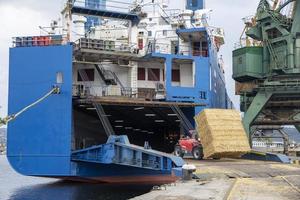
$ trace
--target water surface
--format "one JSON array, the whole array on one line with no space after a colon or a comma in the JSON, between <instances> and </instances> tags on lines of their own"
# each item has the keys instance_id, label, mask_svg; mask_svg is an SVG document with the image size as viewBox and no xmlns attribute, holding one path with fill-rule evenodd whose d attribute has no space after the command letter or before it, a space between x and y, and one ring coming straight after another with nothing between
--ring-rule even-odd
<instances>
[{"instance_id":1,"label":"water surface","mask_svg":"<svg viewBox=\"0 0 300 200\"><path fill-rule=\"evenodd\" d=\"M124 200L132 198L146 193L151 190L152 186L115 186L99 184L73 183L75 182L65 182L55 179L40 178L23 176L18 174L11 169L5 156L0 156L0 200L35 200L33 199L41 200Z\"/></svg>"}]
</instances>

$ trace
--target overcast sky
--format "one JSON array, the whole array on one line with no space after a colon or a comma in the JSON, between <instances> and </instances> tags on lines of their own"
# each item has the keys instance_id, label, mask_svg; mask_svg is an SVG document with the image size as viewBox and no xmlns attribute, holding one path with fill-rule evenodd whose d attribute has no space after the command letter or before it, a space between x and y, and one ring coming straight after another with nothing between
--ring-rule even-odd
<instances>
[{"instance_id":1,"label":"overcast sky","mask_svg":"<svg viewBox=\"0 0 300 200\"><path fill-rule=\"evenodd\" d=\"M0 117L6 116L7 110L7 102L8 88L7 90L8 74L9 48L11 45L11 38L15 36L38 35L40 34L38 26L48 26L52 19L58 19L64 0L53 0L49 1L31 0L0 0L0 70ZM234 45L238 40L244 26L242 20L243 17L254 14L259 1L260 0L206 0L207 8L214 9L210 17L210 25L224 28L226 35L225 39L226 43L222 48L221 53L223 56L225 63L226 77L228 92L237 106L239 98L234 95L234 83L231 78L232 71L231 66L232 61L231 56ZM178 2L183 0L170 0L170 6L178 5Z\"/></svg>"}]
</instances>

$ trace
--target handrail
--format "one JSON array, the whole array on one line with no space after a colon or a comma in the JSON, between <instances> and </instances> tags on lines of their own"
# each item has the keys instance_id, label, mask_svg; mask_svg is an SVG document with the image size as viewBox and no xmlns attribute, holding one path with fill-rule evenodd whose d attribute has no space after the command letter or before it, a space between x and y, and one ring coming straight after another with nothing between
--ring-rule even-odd
<instances>
[{"instance_id":1,"label":"handrail","mask_svg":"<svg viewBox=\"0 0 300 200\"><path fill-rule=\"evenodd\" d=\"M17 37L13 37L12 39L13 47L23 47L40 46L47 46L58 45L62 45L65 40L65 37L62 35L48 35L44 36L33 36Z\"/></svg>"},{"instance_id":2,"label":"handrail","mask_svg":"<svg viewBox=\"0 0 300 200\"><path fill-rule=\"evenodd\" d=\"M105 1L109 1L112 3L108 4L104 3L99 3L94 1L86 0L85 1L81 0L72 0L72 6L80 7L84 8L97 9L102 9L109 10L106 8L111 8L123 10L129 11L130 9L130 6L134 5L129 3L119 1L107 0ZM128 5L128 7L125 6ZM130 14L129 12L127 13ZM119 5L120 4L122 5Z\"/></svg>"},{"instance_id":3,"label":"handrail","mask_svg":"<svg viewBox=\"0 0 300 200\"><path fill-rule=\"evenodd\" d=\"M111 86L105 86L98 84L91 84L79 83L77 84L73 84L73 91L76 91L76 93L73 93L73 96L82 96L81 94L85 95L84 94L86 93L81 90L89 89L87 90L92 90L93 94L89 92L89 97L95 98L98 97L117 96L123 97L138 98L147 98L153 96L153 98L155 93L155 89L151 89L143 91L138 91L139 87L129 87L113 86L114 90L112 90ZM87 88L83 88L82 86L85 86L86 84Z\"/></svg>"}]
</instances>

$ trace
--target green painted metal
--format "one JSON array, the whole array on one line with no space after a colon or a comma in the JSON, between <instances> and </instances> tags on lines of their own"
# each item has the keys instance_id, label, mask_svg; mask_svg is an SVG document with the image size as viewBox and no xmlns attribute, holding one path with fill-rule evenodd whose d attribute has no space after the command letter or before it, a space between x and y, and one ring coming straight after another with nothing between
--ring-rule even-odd
<instances>
[{"instance_id":1,"label":"green painted metal","mask_svg":"<svg viewBox=\"0 0 300 200\"><path fill-rule=\"evenodd\" d=\"M244 116L243 120L243 124L247 134L249 138L251 138L250 136L251 130L251 126L254 121L262 110L266 104L270 99L272 97L273 93L271 92L262 91L262 92L257 93L250 106Z\"/></svg>"},{"instance_id":2,"label":"green painted metal","mask_svg":"<svg viewBox=\"0 0 300 200\"><path fill-rule=\"evenodd\" d=\"M295 120L300 120L300 113L299 113L292 118ZM299 125L295 125L295 127L298 131L299 133L300 131L300 126Z\"/></svg>"},{"instance_id":3,"label":"green painted metal","mask_svg":"<svg viewBox=\"0 0 300 200\"><path fill-rule=\"evenodd\" d=\"M238 81L241 82L262 78L264 76L263 65L263 48L261 47L246 47L235 50L233 53L233 78Z\"/></svg>"},{"instance_id":4,"label":"green painted metal","mask_svg":"<svg viewBox=\"0 0 300 200\"><path fill-rule=\"evenodd\" d=\"M300 35L297 35L296 40L295 51L296 55L295 58L295 62L296 68L300 68Z\"/></svg>"},{"instance_id":5,"label":"green painted metal","mask_svg":"<svg viewBox=\"0 0 300 200\"><path fill-rule=\"evenodd\" d=\"M250 140L251 137L251 129L253 122L264 122L262 118L267 117L267 120L282 121L289 122L300 120L300 114L298 114L300 103L297 104L288 102L300 102L300 10L300 0L290 0L280 6L277 10L273 10L267 0L261 0L259 4L255 18L256 22L246 33L247 36L261 43L261 47L246 47L233 51L233 78L238 82L242 83L251 81L257 85L252 91L245 92L241 97L241 110L245 112L243 123ZM281 11L293 2L294 5L293 15L283 15ZM290 119L284 118L287 114L292 116L295 115L294 119ZM296 128L300 131L300 126L296 126Z\"/></svg>"},{"instance_id":6,"label":"green painted metal","mask_svg":"<svg viewBox=\"0 0 300 200\"><path fill-rule=\"evenodd\" d=\"M296 6L294 20L290 19L284 15L280 14L280 10L272 10L266 0L261 0L257 13L256 21L257 21L256 25L249 29L246 33L249 37L262 42L264 50L263 49L264 70L268 72L267 76L271 76L275 73L294 73L300 71L295 69L295 62L296 58L295 49L296 40L295 35L300 32L299 24L300 20L298 19L295 20L295 17L300 17L300 13L299 0L295 2Z\"/></svg>"},{"instance_id":7,"label":"green painted metal","mask_svg":"<svg viewBox=\"0 0 300 200\"><path fill-rule=\"evenodd\" d=\"M299 13L300 9L300 1L298 0L294 3L296 3L294 11L293 22L293 26L291 31L293 35L299 34L300 30L300 11Z\"/></svg>"}]
</instances>

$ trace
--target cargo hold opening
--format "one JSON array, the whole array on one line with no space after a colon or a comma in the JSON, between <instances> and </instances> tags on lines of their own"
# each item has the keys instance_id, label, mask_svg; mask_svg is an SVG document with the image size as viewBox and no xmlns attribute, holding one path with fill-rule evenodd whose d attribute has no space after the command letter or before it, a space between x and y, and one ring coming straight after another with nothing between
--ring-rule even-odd
<instances>
[{"instance_id":1,"label":"cargo hold opening","mask_svg":"<svg viewBox=\"0 0 300 200\"><path fill-rule=\"evenodd\" d=\"M168 107L159 107L137 106L104 105L102 106L109 121L116 135L127 135L131 143L143 147L146 141L148 142L152 149L161 151L163 152L172 153L175 145L180 138L180 135L184 132L181 128L180 121L175 113ZM99 118L97 115L97 110L91 105L74 105L73 109L74 129L74 144L75 149L81 149L105 143L107 139L107 136Z\"/></svg>"}]
</instances>

